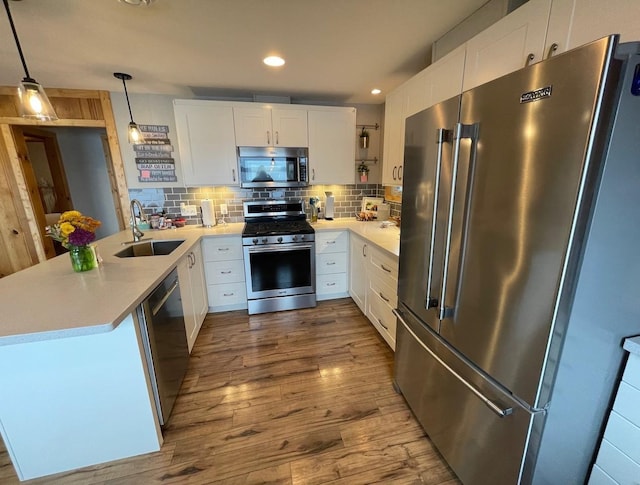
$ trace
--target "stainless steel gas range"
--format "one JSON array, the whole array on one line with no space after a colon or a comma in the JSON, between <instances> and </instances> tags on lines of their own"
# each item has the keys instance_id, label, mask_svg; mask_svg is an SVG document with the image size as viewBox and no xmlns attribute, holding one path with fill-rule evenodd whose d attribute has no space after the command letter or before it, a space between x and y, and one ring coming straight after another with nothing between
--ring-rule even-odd
<instances>
[{"instance_id":1,"label":"stainless steel gas range","mask_svg":"<svg viewBox=\"0 0 640 485\"><path fill-rule=\"evenodd\" d=\"M316 307L315 264L315 231L306 220L303 201L264 200L244 202L244 211L245 225L242 235L248 304L248 313L252 314L312 307Z\"/></svg>"}]
</instances>

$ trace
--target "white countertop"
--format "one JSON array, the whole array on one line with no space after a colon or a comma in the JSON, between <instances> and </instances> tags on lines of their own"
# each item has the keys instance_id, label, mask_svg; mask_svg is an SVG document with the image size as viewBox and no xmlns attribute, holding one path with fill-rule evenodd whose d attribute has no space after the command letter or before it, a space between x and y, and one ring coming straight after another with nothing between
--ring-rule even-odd
<instances>
[{"instance_id":1,"label":"white countertop","mask_svg":"<svg viewBox=\"0 0 640 485\"><path fill-rule=\"evenodd\" d=\"M184 243L167 256L120 258L113 255L125 247L121 243L132 239L131 230L126 230L97 241L98 254L104 259L98 268L85 272L77 273L72 270L69 254L65 254L0 279L0 345L68 337L98 333L112 330L149 294L189 251L192 246L204 236L240 235L244 224L235 223L211 228L195 226L160 231L151 229L145 232L145 238L160 239L185 239Z\"/></svg>"},{"instance_id":2,"label":"white countertop","mask_svg":"<svg viewBox=\"0 0 640 485\"><path fill-rule=\"evenodd\" d=\"M356 234L366 239L381 249L396 257L399 257L400 235L400 230L397 226L381 227L381 223L376 221L358 221L354 218L346 218L329 221L325 219L311 224L316 231L342 230L347 229Z\"/></svg>"},{"instance_id":3,"label":"white countertop","mask_svg":"<svg viewBox=\"0 0 640 485\"><path fill-rule=\"evenodd\" d=\"M631 353L638 355L640 355L640 336L635 336L637 337L632 337L625 339L623 346L623 348Z\"/></svg>"},{"instance_id":4,"label":"white countertop","mask_svg":"<svg viewBox=\"0 0 640 485\"><path fill-rule=\"evenodd\" d=\"M122 243L132 239L131 230L126 230L97 241L98 253L104 261L97 268L86 272L77 273L72 270L69 255L65 254L0 279L0 345L4 345L93 334L111 331L150 293L202 237L240 235L245 223L231 223L225 226L206 228L195 226L160 231L147 229L144 237L156 240L185 239L184 243L169 255L148 257L119 258L113 255L125 247ZM333 221L322 220L312 224L316 231L349 230L363 237L380 248L397 257L399 253L399 228L393 226L381 229L379 222L362 222L351 219L337 219Z\"/></svg>"}]
</instances>

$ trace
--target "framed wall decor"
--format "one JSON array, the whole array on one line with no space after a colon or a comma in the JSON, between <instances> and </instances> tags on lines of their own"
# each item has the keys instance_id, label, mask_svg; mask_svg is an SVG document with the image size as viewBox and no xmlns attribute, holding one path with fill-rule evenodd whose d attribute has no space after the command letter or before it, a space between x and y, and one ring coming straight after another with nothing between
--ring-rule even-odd
<instances>
[{"instance_id":1,"label":"framed wall decor","mask_svg":"<svg viewBox=\"0 0 640 485\"><path fill-rule=\"evenodd\" d=\"M372 213L374 217L377 216L378 206L383 203L384 199L383 198L367 197L363 197L361 211L365 212Z\"/></svg>"}]
</instances>

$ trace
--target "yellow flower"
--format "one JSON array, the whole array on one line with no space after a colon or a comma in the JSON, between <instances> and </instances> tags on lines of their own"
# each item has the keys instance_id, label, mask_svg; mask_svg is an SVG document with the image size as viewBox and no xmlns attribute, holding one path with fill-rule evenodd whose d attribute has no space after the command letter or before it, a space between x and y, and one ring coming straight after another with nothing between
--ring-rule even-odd
<instances>
[{"instance_id":1,"label":"yellow flower","mask_svg":"<svg viewBox=\"0 0 640 485\"><path fill-rule=\"evenodd\" d=\"M67 222L62 222L60 225L60 231L62 235L66 238L70 234L75 231L75 228L71 223Z\"/></svg>"},{"instance_id":2,"label":"yellow flower","mask_svg":"<svg viewBox=\"0 0 640 485\"><path fill-rule=\"evenodd\" d=\"M72 222L76 219L77 219L83 216L82 215L79 211L71 210L73 211L67 211L65 212L60 216L59 223L68 222Z\"/></svg>"}]
</instances>

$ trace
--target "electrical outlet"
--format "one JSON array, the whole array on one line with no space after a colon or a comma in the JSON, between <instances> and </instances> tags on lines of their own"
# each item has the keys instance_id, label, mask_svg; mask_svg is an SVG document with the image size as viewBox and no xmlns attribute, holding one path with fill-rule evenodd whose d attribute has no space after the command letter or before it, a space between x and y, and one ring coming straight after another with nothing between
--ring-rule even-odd
<instances>
[{"instance_id":1,"label":"electrical outlet","mask_svg":"<svg viewBox=\"0 0 640 485\"><path fill-rule=\"evenodd\" d=\"M182 216L196 216L197 214L197 206L195 205L189 205L182 203L180 205L180 212Z\"/></svg>"},{"instance_id":2,"label":"electrical outlet","mask_svg":"<svg viewBox=\"0 0 640 485\"><path fill-rule=\"evenodd\" d=\"M228 209L227 204L220 204L220 211L222 215L228 215Z\"/></svg>"}]
</instances>

